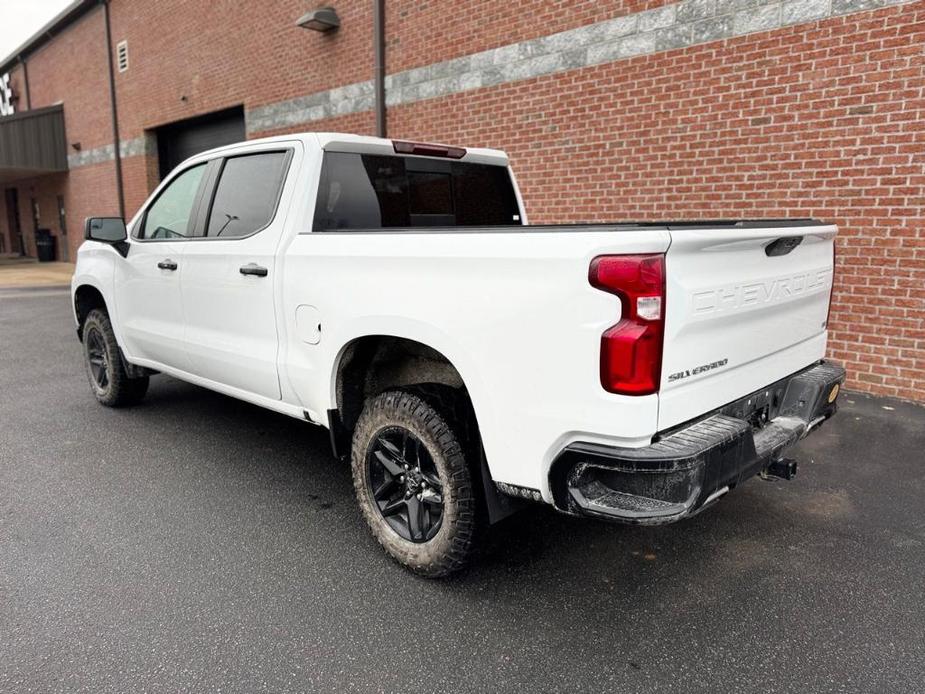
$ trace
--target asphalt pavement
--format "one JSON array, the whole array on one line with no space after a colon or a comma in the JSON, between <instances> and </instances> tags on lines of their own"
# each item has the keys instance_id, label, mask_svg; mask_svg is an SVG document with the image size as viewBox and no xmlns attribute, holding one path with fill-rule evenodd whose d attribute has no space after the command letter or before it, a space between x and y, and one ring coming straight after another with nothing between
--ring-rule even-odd
<instances>
[{"instance_id":1,"label":"asphalt pavement","mask_svg":"<svg viewBox=\"0 0 925 694\"><path fill-rule=\"evenodd\" d=\"M793 482L752 480L694 519L661 528L634 528L568 518L539 505L494 527L485 552L469 571L449 581L430 581L408 574L383 554L368 533L353 500L349 471L330 456L326 431L163 376L156 377L142 406L114 411L97 405L89 392L65 292L0 293L0 692L282 692L315 691L925 692L925 407L845 393L839 414L798 447L799 475Z\"/></svg>"}]
</instances>

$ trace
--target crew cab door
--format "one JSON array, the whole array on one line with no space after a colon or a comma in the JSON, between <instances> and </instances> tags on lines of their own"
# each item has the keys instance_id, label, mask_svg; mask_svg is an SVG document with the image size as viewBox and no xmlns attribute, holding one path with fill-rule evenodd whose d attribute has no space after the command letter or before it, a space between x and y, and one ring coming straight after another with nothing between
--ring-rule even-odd
<instances>
[{"instance_id":1,"label":"crew cab door","mask_svg":"<svg viewBox=\"0 0 925 694\"><path fill-rule=\"evenodd\" d=\"M193 212L202 194L205 182L206 164L197 164L179 172L171 178L148 206L134 226L127 257L115 264L116 305L125 349L130 357L184 370L188 368L184 336L184 320L180 284L184 250L194 232L195 222Z\"/></svg>"},{"instance_id":2,"label":"crew cab door","mask_svg":"<svg viewBox=\"0 0 925 694\"><path fill-rule=\"evenodd\" d=\"M277 269L276 255L286 222L283 194L288 170L296 168L299 143L277 144L262 149L250 147L238 154L229 154L210 163L209 188L199 208L196 236L185 249L180 280L185 318L185 342L191 373L218 383L269 398L279 399L281 395L277 367L278 339L275 300Z\"/></svg>"}]
</instances>

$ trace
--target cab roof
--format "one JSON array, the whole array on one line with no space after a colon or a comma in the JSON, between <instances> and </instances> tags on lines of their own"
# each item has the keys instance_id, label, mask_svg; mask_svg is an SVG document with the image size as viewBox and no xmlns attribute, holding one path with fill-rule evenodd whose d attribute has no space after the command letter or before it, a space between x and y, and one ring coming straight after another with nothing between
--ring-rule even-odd
<instances>
[{"instance_id":1,"label":"cab roof","mask_svg":"<svg viewBox=\"0 0 925 694\"><path fill-rule=\"evenodd\" d=\"M299 140L308 148L317 147L324 151L351 152L386 155L396 155L395 143L407 141L344 133L324 132L304 132L249 140L217 148L198 154L195 158L215 155L252 146L259 146L276 143L284 143ZM428 150L447 149L451 150L460 149L465 151L462 157L452 157L460 161L505 166L509 165L509 159L506 153L500 150L484 148L459 148L455 146L426 143L413 143L426 145ZM402 156L426 156L440 159L439 155L398 153Z\"/></svg>"}]
</instances>

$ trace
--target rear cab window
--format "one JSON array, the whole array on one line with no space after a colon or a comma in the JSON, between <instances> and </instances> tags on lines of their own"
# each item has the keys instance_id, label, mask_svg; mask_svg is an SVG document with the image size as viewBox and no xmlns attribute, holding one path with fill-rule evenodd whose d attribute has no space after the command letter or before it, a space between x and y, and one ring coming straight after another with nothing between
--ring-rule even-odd
<instances>
[{"instance_id":1,"label":"rear cab window","mask_svg":"<svg viewBox=\"0 0 925 694\"><path fill-rule=\"evenodd\" d=\"M408 156L333 152L324 152L323 162L313 225L314 231L365 230L421 226L505 226L523 224L512 180L506 166Z\"/></svg>"}]
</instances>

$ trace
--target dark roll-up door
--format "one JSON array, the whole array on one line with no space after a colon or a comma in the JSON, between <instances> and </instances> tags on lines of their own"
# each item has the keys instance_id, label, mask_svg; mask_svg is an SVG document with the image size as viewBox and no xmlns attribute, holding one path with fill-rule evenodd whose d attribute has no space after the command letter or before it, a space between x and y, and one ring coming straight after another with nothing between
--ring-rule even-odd
<instances>
[{"instance_id":1,"label":"dark roll-up door","mask_svg":"<svg viewBox=\"0 0 925 694\"><path fill-rule=\"evenodd\" d=\"M158 146L159 170L161 180L180 163L189 157L209 149L246 140L244 113L243 108L237 107L164 126L156 130Z\"/></svg>"}]
</instances>

